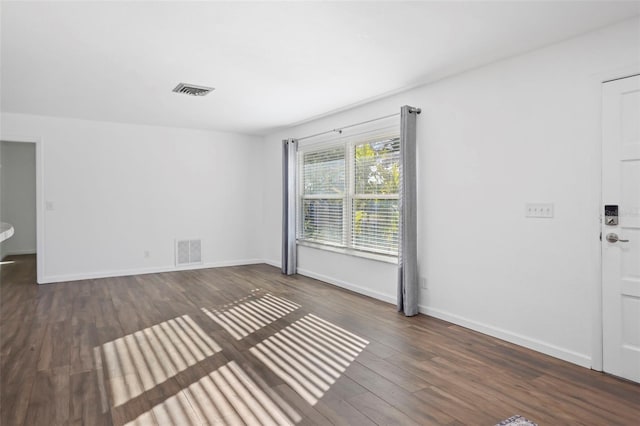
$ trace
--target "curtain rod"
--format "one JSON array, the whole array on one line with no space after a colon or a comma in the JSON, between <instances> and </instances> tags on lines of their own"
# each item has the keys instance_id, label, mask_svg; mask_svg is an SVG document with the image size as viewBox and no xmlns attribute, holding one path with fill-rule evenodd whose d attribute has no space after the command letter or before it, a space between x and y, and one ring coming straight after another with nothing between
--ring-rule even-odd
<instances>
[{"instance_id":1,"label":"curtain rod","mask_svg":"<svg viewBox=\"0 0 640 426\"><path fill-rule=\"evenodd\" d=\"M396 113L384 116L353 124L330 130L315 134L298 138L296 139L300 141L331 133L336 133L341 134L343 130L365 124L389 118L400 115L400 113ZM413 112L421 113L419 109L415 109Z\"/></svg>"}]
</instances>

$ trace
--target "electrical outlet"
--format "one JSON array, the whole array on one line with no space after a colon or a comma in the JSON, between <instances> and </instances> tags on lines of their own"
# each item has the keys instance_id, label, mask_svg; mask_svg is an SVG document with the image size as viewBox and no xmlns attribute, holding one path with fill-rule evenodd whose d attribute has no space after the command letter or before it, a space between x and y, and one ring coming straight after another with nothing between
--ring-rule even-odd
<instances>
[{"instance_id":1,"label":"electrical outlet","mask_svg":"<svg viewBox=\"0 0 640 426\"><path fill-rule=\"evenodd\" d=\"M554 207L553 203L527 203L525 206L525 216L531 218L553 218L554 214Z\"/></svg>"},{"instance_id":2,"label":"electrical outlet","mask_svg":"<svg viewBox=\"0 0 640 426\"><path fill-rule=\"evenodd\" d=\"M420 287L423 289L427 289L427 281L425 277L421 277L420 280Z\"/></svg>"}]
</instances>

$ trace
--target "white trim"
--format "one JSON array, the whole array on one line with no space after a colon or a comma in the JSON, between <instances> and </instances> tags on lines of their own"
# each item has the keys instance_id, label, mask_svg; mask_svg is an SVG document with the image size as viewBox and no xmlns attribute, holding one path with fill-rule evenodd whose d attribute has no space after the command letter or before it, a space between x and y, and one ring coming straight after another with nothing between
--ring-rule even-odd
<instances>
[{"instance_id":1,"label":"white trim","mask_svg":"<svg viewBox=\"0 0 640 426\"><path fill-rule=\"evenodd\" d=\"M579 353L526 336L472 320L458 315L453 314L437 309L420 305L419 312L478 332L542 353L587 368L591 367L592 360L588 355Z\"/></svg>"},{"instance_id":2,"label":"white trim","mask_svg":"<svg viewBox=\"0 0 640 426\"><path fill-rule=\"evenodd\" d=\"M258 264L265 262L260 259L245 259L239 260L212 262L194 265L190 265L182 267L171 266L161 267L137 268L121 270L81 273L77 274L57 275L44 277L41 284L85 280L125 276L139 275L157 273L205 269L223 267Z\"/></svg>"},{"instance_id":3,"label":"white trim","mask_svg":"<svg viewBox=\"0 0 640 426\"><path fill-rule=\"evenodd\" d=\"M262 263L278 268L281 268L281 263L280 261L272 260L262 260Z\"/></svg>"},{"instance_id":4,"label":"white trim","mask_svg":"<svg viewBox=\"0 0 640 426\"><path fill-rule=\"evenodd\" d=\"M592 184L594 201L594 218L597 218L597 224L594 228L594 251L596 259L593 269L595 277L595 286L592 290L591 355L592 369L603 372L603 333L602 292L603 288L601 243L596 236L602 231L601 209L603 205L602 190L602 152L603 142L602 109L602 98L600 98L600 123L599 143L594 153L595 171ZM626 65L590 75L594 89L601 95L604 83L616 79L632 76L640 73L640 61L633 61Z\"/></svg>"},{"instance_id":5,"label":"white trim","mask_svg":"<svg viewBox=\"0 0 640 426\"><path fill-rule=\"evenodd\" d=\"M356 247L353 240L353 200L400 200L400 192L393 194L356 194L355 169L355 147L379 141L400 141L400 131L399 114L395 114L385 119L392 119L394 124L381 127L376 123L355 134L344 134L341 129L338 136L331 134L317 142L305 145L300 143L297 153L298 157L297 184L296 194L300 204L296 209L297 244L308 245L315 248L391 263L397 264L399 255L387 254ZM304 184L303 180L304 158L306 154L331 150L344 147L344 173L347 178L345 182L345 191L341 194L304 194ZM302 238L302 220L304 200L321 200L323 199L334 200L342 200L343 238L341 242L335 245L330 242L319 242ZM345 126L349 128L353 126Z\"/></svg>"},{"instance_id":6,"label":"white trim","mask_svg":"<svg viewBox=\"0 0 640 426\"><path fill-rule=\"evenodd\" d=\"M36 249L25 249L21 250L14 250L6 252L3 252L3 258L4 256L21 255L32 255L37 253Z\"/></svg>"},{"instance_id":7,"label":"white trim","mask_svg":"<svg viewBox=\"0 0 640 426\"><path fill-rule=\"evenodd\" d=\"M397 297L370 290L366 288L349 283L348 282L307 270L302 269L298 269L296 273L330 284L379 300L389 303L394 304L396 303L396 298Z\"/></svg>"},{"instance_id":8,"label":"white trim","mask_svg":"<svg viewBox=\"0 0 640 426\"><path fill-rule=\"evenodd\" d=\"M382 253L378 253L356 249L339 246L298 239L297 241L297 245L338 253L346 255L365 258L370 260L393 264L398 265L398 255L390 255Z\"/></svg>"},{"instance_id":9,"label":"white trim","mask_svg":"<svg viewBox=\"0 0 640 426\"><path fill-rule=\"evenodd\" d=\"M434 317L529 349L587 368L591 368L592 360L588 355L582 354L535 339L440 310L426 306L420 305L419 309L420 313ZM172 266L152 268L139 268L135 269L78 274L74 274L45 277L42 283L50 283L135 275L203 269L264 263L277 268L281 266L279 261L264 259L247 259L243 260L212 262L200 265L193 265L177 268ZM396 304L396 296L373 291L350 283L345 281L303 269L297 269L299 274L305 276L391 304Z\"/></svg>"},{"instance_id":10,"label":"white trim","mask_svg":"<svg viewBox=\"0 0 640 426\"><path fill-rule=\"evenodd\" d=\"M44 150L44 144L42 138L37 136L30 136L2 133L0 136L0 141L28 143L35 143L36 157L36 222L37 270L37 276L36 280L39 285L45 282L45 225L45 173Z\"/></svg>"},{"instance_id":11,"label":"white trim","mask_svg":"<svg viewBox=\"0 0 640 426\"><path fill-rule=\"evenodd\" d=\"M589 356L526 336L476 321L438 309L426 306L420 305L419 312L481 333L490 336L569 362L587 368L591 368L592 360ZM297 269L299 274L325 282L387 303L396 304L396 296L380 293L331 277L302 269ZM279 268L278 262L265 260L262 262Z\"/></svg>"}]
</instances>

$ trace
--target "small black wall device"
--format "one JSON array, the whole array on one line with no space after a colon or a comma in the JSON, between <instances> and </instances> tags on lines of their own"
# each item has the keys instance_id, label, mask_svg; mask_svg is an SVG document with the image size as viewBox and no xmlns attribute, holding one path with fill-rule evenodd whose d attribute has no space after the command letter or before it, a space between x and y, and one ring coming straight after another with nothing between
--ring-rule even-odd
<instances>
[{"instance_id":1,"label":"small black wall device","mask_svg":"<svg viewBox=\"0 0 640 426\"><path fill-rule=\"evenodd\" d=\"M618 205L605 205L604 209L605 217L605 225L612 226L617 226L618 224Z\"/></svg>"}]
</instances>

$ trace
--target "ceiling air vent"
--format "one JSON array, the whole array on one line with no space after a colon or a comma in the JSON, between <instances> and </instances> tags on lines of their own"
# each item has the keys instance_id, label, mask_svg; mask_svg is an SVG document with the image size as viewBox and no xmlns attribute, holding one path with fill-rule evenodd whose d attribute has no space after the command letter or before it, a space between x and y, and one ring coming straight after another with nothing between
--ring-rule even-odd
<instances>
[{"instance_id":1,"label":"ceiling air vent","mask_svg":"<svg viewBox=\"0 0 640 426\"><path fill-rule=\"evenodd\" d=\"M173 92L184 94L192 96L203 96L214 90L214 88L184 83L179 83L173 90Z\"/></svg>"}]
</instances>

